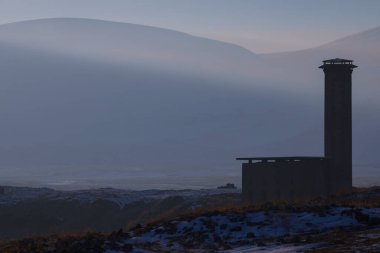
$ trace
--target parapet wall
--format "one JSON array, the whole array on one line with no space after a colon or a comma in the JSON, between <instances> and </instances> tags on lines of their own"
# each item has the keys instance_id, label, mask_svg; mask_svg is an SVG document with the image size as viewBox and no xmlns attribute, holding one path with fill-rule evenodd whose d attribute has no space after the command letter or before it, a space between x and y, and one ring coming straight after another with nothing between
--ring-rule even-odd
<instances>
[{"instance_id":1,"label":"parapet wall","mask_svg":"<svg viewBox=\"0 0 380 253\"><path fill-rule=\"evenodd\" d=\"M256 204L263 203L269 201L287 201L291 202L307 200L314 197L323 196L327 196L327 178L326 173L328 169L328 159L322 158L307 158L293 159L279 158L271 160L263 160L256 162L243 163L242 174L242 182L243 196L244 200Z\"/></svg>"}]
</instances>

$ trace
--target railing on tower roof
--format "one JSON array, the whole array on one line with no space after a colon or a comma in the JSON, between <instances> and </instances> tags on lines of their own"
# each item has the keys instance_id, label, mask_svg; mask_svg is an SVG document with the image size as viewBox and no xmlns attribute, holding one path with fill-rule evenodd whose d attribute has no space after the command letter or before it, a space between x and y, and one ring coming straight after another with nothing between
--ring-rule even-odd
<instances>
[{"instance_id":1,"label":"railing on tower roof","mask_svg":"<svg viewBox=\"0 0 380 253\"><path fill-rule=\"evenodd\" d=\"M353 65L353 60L344 59L340 58L336 58L334 59L324 60L323 63L319 68L323 69L327 66L336 65L346 65L352 69L358 67L355 65Z\"/></svg>"}]
</instances>

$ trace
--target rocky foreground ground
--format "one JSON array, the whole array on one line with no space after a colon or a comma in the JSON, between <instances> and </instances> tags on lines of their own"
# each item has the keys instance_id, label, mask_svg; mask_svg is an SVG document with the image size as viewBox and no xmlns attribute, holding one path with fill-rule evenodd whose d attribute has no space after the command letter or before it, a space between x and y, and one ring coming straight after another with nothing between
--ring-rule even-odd
<instances>
[{"instance_id":1,"label":"rocky foreground ground","mask_svg":"<svg viewBox=\"0 0 380 253\"><path fill-rule=\"evenodd\" d=\"M179 190L151 190L137 191L107 188L86 190L60 191L44 188L14 187L0 187L0 240L21 239L33 235L43 235L67 233L76 233L86 231L95 231L107 233L121 229L127 230L139 223L146 223L154 220L174 217L193 210L206 209L227 206L234 206L240 203L240 191L232 189Z\"/></svg>"},{"instance_id":2,"label":"rocky foreground ground","mask_svg":"<svg viewBox=\"0 0 380 253\"><path fill-rule=\"evenodd\" d=\"M318 199L306 204L269 203L262 206L241 206L222 208L215 210L200 210L174 218L157 221L146 224L139 224L128 230L120 230L109 234L95 233L56 235L41 237L33 237L20 240L3 242L0 247L1 252L103 252L111 253L126 252L250 252L380 252L380 189L375 187L370 189L358 189L355 193L328 199Z\"/></svg>"}]
</instances>

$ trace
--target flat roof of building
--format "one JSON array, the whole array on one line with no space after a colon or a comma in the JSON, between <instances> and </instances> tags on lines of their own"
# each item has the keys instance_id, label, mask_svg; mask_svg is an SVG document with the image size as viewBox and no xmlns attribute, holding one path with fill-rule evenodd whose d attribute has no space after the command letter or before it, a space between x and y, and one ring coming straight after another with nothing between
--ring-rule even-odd
<instances>
[{"instance_id":1,"label":"flat roof of building","mask_svg":"<svg viewBox=\"0 0 380 253\"><path fill-rule=\"evenodd\" d=\"M270 161L277 162L281 161L290 162L296 161L315 160L324 160L328 159L327 157L323 157L307 156L291 156L287 157L244 157L236 158L236 160L239 160L248 161L251 163L253 162L251 161L264 162L272 162Z\"/></svg>"}]
</instances>

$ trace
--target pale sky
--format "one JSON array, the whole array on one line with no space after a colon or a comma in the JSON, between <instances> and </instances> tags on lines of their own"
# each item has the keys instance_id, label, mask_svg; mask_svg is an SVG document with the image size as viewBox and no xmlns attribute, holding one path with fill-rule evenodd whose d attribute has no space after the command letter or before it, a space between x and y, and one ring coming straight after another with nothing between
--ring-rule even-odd
<instances>
[{"instance_id":1,"label":"pale sky","mask_svg":"<svg viewBox=\"0 0 380 253\"><path fill-rule=\"evenodd\" d=\"M255 0L0 0L0 24L31 19L58 17L71 17L99 19L133 23L167 28L205 37L231 42L245 47L257 53L282 51L302 49L319 45L348 35L375 27L380 26L380 0Z\"/></svg>"}]
</instances>

